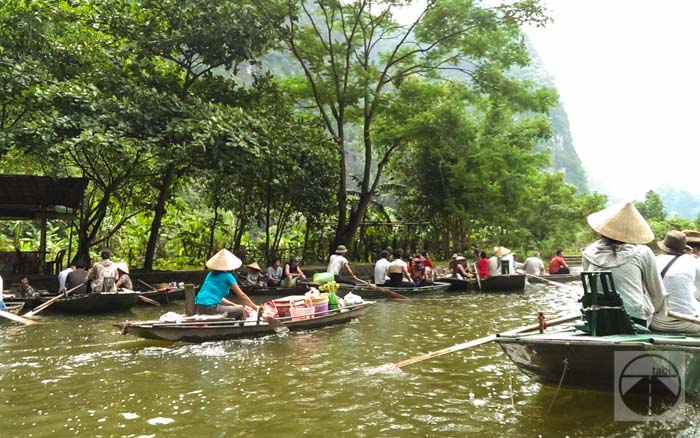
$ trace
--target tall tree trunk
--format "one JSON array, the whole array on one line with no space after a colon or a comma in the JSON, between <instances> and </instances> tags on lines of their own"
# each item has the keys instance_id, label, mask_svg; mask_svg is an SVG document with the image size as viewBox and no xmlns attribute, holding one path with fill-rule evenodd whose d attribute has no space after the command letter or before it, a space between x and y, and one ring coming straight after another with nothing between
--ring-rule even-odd
<instances>
[{"instance_id":1,"label":"tall tree trunk","mask_svg":"<svg viewBox=\"0 0 700 438\"><path fill-rule=\"evenodd\" d=\"M165 205L169 197L171 187L175 174L175 164L170 164L167 168L160 189L158 200L154 212L154 217L151 226L149 238L147 245L144 262L144 271L152 271L156 247L158 242L160 229L163 218L166 212Z\"/></svg>"}]
</instances>

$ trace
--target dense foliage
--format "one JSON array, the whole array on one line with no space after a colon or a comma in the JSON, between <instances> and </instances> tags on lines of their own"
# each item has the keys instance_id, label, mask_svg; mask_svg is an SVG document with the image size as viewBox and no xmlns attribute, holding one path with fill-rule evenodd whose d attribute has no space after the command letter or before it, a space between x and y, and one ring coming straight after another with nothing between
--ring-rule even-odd
<instances>
[{"instance_id":1,"label":"dense foliage","mask_svg":"<svg viewBox=\"0 0 700 438\"><path fill-rule=\"evenodd\" d=\"M519 27L525 23L544 25L548 20L537 0L525 0L491 7L467 0L431 0L411 24L398 24L393 12L406 1L268 0L92 0L83 2L7 0L0 5L0 166L2 172L86 177L90 183L76 221L50 223L47 250L71 247L71 255L85 258L108 245L122 258L145 269L196 266L222 245L262 261L278 254L295 254L320 261L336 243L351 245L356 258L370 258L375 251L388 246L435 250L441 255L505 245L523 252L533 249L578 248L590 237L583 218L606 204L605 196L580 194L551 169L550 152L536 149L553 135L549 113L559 102L555 91L531 80L520 79L512 72L529 64L529 55ZM4 222L0 236L1 250L37 246L36 228L30 223Z\"/></svg>"}]
</instances>

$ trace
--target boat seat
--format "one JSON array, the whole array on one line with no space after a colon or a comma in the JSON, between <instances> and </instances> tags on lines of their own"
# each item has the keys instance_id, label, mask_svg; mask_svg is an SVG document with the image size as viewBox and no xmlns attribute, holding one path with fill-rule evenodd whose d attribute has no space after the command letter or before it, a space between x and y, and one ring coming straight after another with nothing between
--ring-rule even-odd
<instances>
[{"instance_id":1,"label":"boat seat","mask_svg":"<svg viewBox=\"0 0 700 438\"><path fill-rule=\"evenodd\" d=\"M601 271L599 272L582 272L581 276L583 284L584 293L580 300L582 304L583 322L576 325L577 328L593 336L602 336L620 334L632 334L651 333L647 328L634 323L624 308L622 299L616 291L611 271Z\"/></svg>"}]
</instances>

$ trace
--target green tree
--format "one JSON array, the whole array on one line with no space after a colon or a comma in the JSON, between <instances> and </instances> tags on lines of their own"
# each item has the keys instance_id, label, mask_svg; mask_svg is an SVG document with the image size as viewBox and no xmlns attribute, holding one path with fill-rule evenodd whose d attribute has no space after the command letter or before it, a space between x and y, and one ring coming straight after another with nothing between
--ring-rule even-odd
<instances>
[{"instance_id":1,"label":"green tree","mask_svg":"<svg viewBox=\"0 0 700 438\"><path fill-rule=\"evenodd\" d=\"M505 75L510 66L528 63L528 56L518 27L524 23L540 24L548 21L537 2L528 0L493 8L481 7L467 0L428 1L416 20L405 27L394 22L392 13L396 6L414 2L398 1L374 2L367 0L344 2L333 0L304 1L298 0L282 6L278 3L258 1L258 7L270 21L278 22L281 16L285 17L278 34L303 71L303 79L290 81L294 90L309 101L321 115L326 129L334 141L340 167L337 203L338 220L335 237L336 244L351 241L378 189L384 169L392 157L400 148L401 144L382 144L375 141L375 122L397 96L397 91L407 79L417 76L437 77L444 72L458 72L465 75L475 92L488 93L495 89L508 89L517 83ZM361 174L357 176L357 190L348 186L349 175L345 159L349 151L348 138L350 124L357 124L360 132L359 145L363 159ZM349 194L353 189L356 193L356 201L352 203Z\"/></svg>"},{"instance_id":2,"label":"green tree","mask_svg":"<svg viewBox=\"0 0 700 438\"><path fill-rule=\"evenodd\" d=\"M646 220L665 221L667 214L662 200L658 193L651 190L645 193L645 200L642 202L638 201L634 202L635 206Z\"/></svg>"}]
</instances>

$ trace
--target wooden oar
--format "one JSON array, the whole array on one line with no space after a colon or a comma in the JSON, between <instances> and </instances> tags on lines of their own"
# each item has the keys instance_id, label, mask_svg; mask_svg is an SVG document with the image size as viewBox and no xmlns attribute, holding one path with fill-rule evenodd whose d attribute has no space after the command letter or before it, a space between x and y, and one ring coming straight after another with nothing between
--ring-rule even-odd
<instances>
[{"instance_id":1,"label":"wooden oar","mask_svg":"<svg viewBox=\"0 0 700 438\"><path fill-rule=\"evenodd\" d=\"M498 337L498 334L491 334L491 335L451 346L447 348L439 350L418 356L389 365L400 369L401 368L419 362L436 357L492 342ZM550 327L579 319L582 314L576 313L557 318L547 322L547 326ZM503 333L505 335L511 335L530 331L538 329L540 325L537 323L510 330Z\"/></svg>"},{"instance_id":2,"label":"wooden oar","mask_svg":"<svg viewBox=\"0 0 700 438\"><path fill-rule=\"evenodd\" d=\"M578 288L557 282L554 281L542 276L538 276L533 274L526 273L527 276L539 279L540 280L555 286L567 288L571 290L576 290L574 291L580 292L581 290L582 289Z\"/></svg>"},{"instance_id":3,"label":"wooden oar","mask_svg":"<svg viewBox=\"0 0 700 438\"><path fill-rule=\"evenodd\" d=\"M358 278L356 280L361 283L379 291L385 294L391 298L398 299L408 299L408 297L385 288L380 287L375 285L370 282L366 282Z\"/></svg>"},{"instance_id":4,"label":"wooden oar","mask_svg":"<svg viewBox=\"0 0 700 438\"><path fill-rule=\"evenodd\" d=\"M40 312L62 298L66 297L69 294L76 290L85 285L85 282L84 282L70 289L43 303L35 308L31 311L24 314L23 317L31 317Z\"/></svg>"},{"instance_id":5,"label":"wooden oar","mask_svg":"<svg viewBox=\"0 0 700 438\"><path fill-rule=\"evenodd\" d=\"M37 322L12 313L4 310L0 310L0 316L11 320L17 322L27 325L36 324Z\"/></svg>"},{"instance_id":6,"label":"wooden oar","mask_svg":"<svg viewBox=\"0 0 700 438\"><path fill-rule=\"evenodd\" d=\"M482 285L481 287L480 277L477 264L478 263L474 263L473 266L474 266L475 274L478 286L480 293L482 290Z\"/></svg>"},{"instance_id":7,"label":"wooden oar","mask_svg":"<svg viewBox=\"0 0 700 438\"><path fill-rule=\"evenodd\" d=\"M143 285L147 287L151 290L156 290L153 286L140 279L137 279L137 281L141 283Z\"/></svg>"},{"instance_id":8,"label":"wooden oar","mask_svg":"<svg viewBox=\"0 0 700 438\"><path fill-rule=\"evenodd\" d=\"M139 295L138 298L143 301L149 304L151 304L155 306L162 306L160 305L162 304L157 301L149 298L142 295Z\"/></svg>"},{"instance_id":9,"label":"wooden oar","mask_svg":"<svg viewBox=\"0 0 700 438\"><path fill-rule=\"evenodd\" d=\"M685 321L690 322L696 324L700 324L700 318L698 318L672 311L668 310L667 313L668 316L676 319Z\"/></svg>"}]
</instances>

